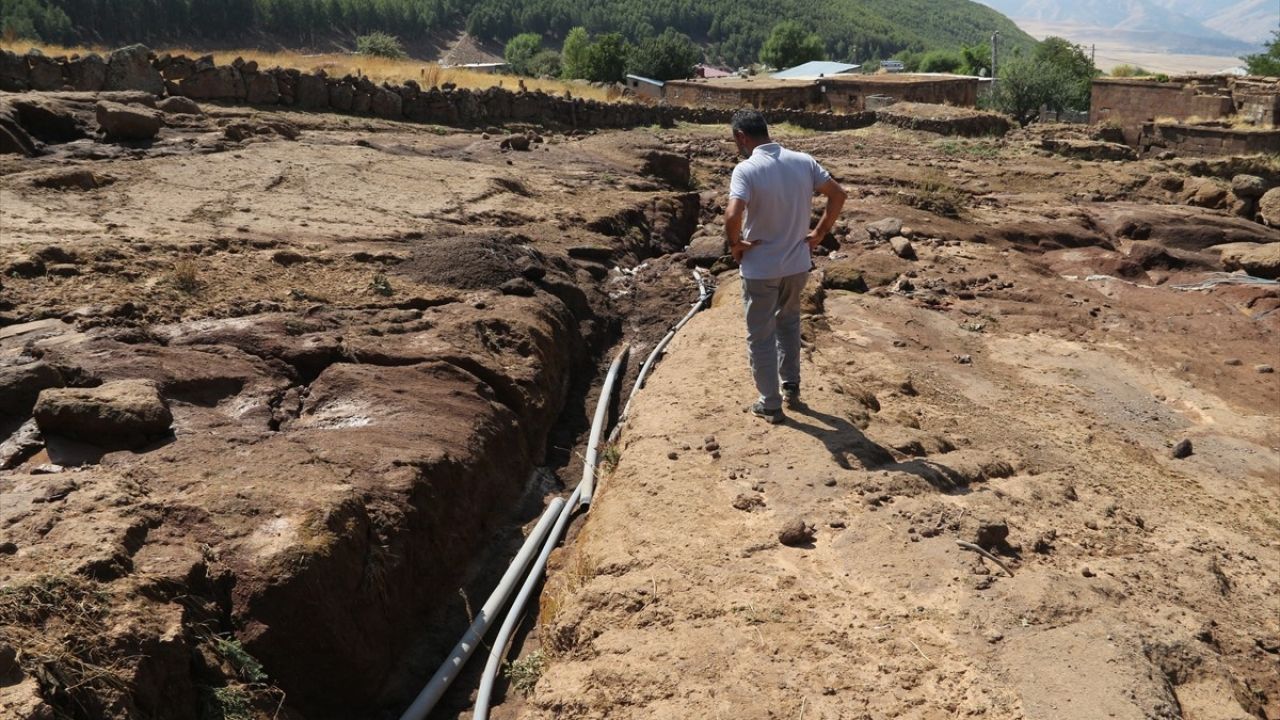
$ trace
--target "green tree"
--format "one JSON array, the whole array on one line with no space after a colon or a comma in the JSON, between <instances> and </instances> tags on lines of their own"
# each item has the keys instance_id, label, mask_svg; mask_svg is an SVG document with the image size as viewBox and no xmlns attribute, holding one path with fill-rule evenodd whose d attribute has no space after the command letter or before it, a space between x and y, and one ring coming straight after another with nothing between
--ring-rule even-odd
<instances>
[{"instance_id":1,"label":"green tree","mask_svg":"<svg viewBox=\"0 0 1280 720\"><path fill-rule=\"evenodd\" d=\"M806 62L826 59L825 48L821 38L816 34L809 32L796 21L784 21L775 26L761 48L760 59L762 63L780 69L786 69Z\"/></svg>"},{"instance_id":2,"label":"green tree","mask_svg":"<svg viewBox=\"0 0 1280 720\"><path fill-rule=\"evenodd\" d=\"M989 43L982 43L975 45L962 47L960 52L963 62L960 72L967 75L990 77L991 73L991 51Z\"/></svg>"},{"instance_id":3,"label":"green tree","mask_svg":"<svg viewBox=\"0 0 1280 720\"><path fill-rule=\"evenodd\" d=\"M1036 49L1032 58L1055 68L1057 72L1053 73L1055 81L1062 82L1066 78L1067 87L1056 88L1062 95L1060 101L1065 103L1064 109L1085 110L1089 107L1092 81L1099 73L1093 62L1083 48L1059 37L1047 37Z\"/></svg>"},{"instance_id":4,"label":"green tree","mask_svg":"<svg viewBox=\"0 0 1280 720\"><path fill-rule=\"evenodd\" d=\"M597 82L618 82L624 79L627 62L631 47L620 33L609 33L598 37L588 48L585 54L583 78Z\"/></svg>"},{"instance_id":5,"label":"green tree","mask_svg":"<svg viewBox=\"0 0 1280 720\"><path fill-rule=\"evenodd\" d=\"M1247 55L1241 58L1245 62L1248 74L1258 76L1280 76L1280 30L1275 30L1272 39L1267 44L1263 53Z\"/></svg>"},{"instance_id":6,"label":"green tree","mask_svg":"<svg viewBox=\"0 0 1280 720\"><path fill-rule=\"evenodd\" d=\"M1013 117L1020 125L1025 126L1038 117L1041 107L1045 106L1057 112L1075 108L1078 92L1078 80L1066 68L1039 59L1019 57L1002 66L999 77L996 82L991 101L995 108Z\"/></svg>"},{"instance_id":7,"label":"green tree","mask_svg":"<svg viewBox=\"0 0 1280 720\"><path fill-rule=\"evenodd\" d=\"M504 59L511 71L520 75L531 75L531 62L541 49L541 37L535 33L523 33L514 37L506 44L504 52Z\"/></svg>"},{"instance_id":8,"label":"green tree","mask_svg":"<svg viewBox=\"0 0 1280 720\"><path fill-rule=\"evenodd\" d=\"M691 76L695 65L702 60L702 51L689 37L668 27L661 35L644 40L630 55L628 63L628 72L657 80L683 79Z\"/></svg>"},{"instance_id":9,"label":"green tree","mask_svg":"<svg viewBox=\"0 0 1280 720\"><path fill-rule=\"evenodd\" d=\"M571 29L566 36L562 48L562 74L565 78L576 79L585 78L587 53L590 46L590 38L585 28L579 26Z\"/></svg>"},{"instance_id":10,"label":"green tree","mask_svg":"<svg viewBox=\"0 0 1280 720\"><path fill-rule=\"evenodd\" d=\"M919 72L940 73L955 73L963 66L964 61L960 54L951 51L941 50L934 50L923 55L920 59L918 68Z\"/></svg>"},{"instance_id":11,"label":"green tree","mask_svg":"<svg viewBox=\"0 0 1280 720\"><path fill-rule=\"evenodd\" d=\"M562 62L561 53L548 49L534 55L529 64L529 74L535 77L560 77L562 70Z\"/></svg>"},{"instance_id":12,"label":"green tree","mask_svg":"<svg viewBox=\"0 0 1280 720\"><path fill-rule=\"evenodd\" d=\"M378 31L357 38L356 51L359 54L397 59L406 57L407 55L399 39L394 36Z\"/></svg>"}]
</instances>

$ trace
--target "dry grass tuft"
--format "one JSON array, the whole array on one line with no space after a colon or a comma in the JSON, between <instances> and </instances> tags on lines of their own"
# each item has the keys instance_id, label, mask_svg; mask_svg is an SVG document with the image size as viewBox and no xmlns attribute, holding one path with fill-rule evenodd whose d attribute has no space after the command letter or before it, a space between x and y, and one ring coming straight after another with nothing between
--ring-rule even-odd
<instances>
[{"instance_id":1,"label":"dry grass tuft","mask_svg":"<svg viewBox=\"0 0 1280 720\"><path fill-rule=\"evenodd\" d=\"M460 88L479 89L498 87L516 90L521 78L458 68L443 67L436 63L413 60L340 53L308 54L247 49L206 52L191 48L168 47L154 49L158 53L196 57L211 53L218 64L229 64L238 57L255 61L263 68L278 66L308 72L323 70L331 76L355 75L368 77L373 82L400 83L412 79L425 88L451 83ZM579 82L522 78L527 90L559 95L569 92L573 97L610 102L621 101L622 91L615 86L600 88ZM85 54L92 52L107 54L111 49L98 46L74 47L30 42L0 40L0 48L22 53L33 47L50 56Z\"/></svg>"},{"instance_id":2,"label":"dry grass tuft","mask_svg":"<svg viewBox=\"0 0 1280 720\"><path fill-rule=\"evenodd\" d=\"M553 656L568 649L558 639L552 628L566 606L569 599L599 573L599 563L597 559L580 550L574 550L564 566L548 578L540 598L537 619L538 633L543 639L544 646Z\"/></svg>"}]
</instances>

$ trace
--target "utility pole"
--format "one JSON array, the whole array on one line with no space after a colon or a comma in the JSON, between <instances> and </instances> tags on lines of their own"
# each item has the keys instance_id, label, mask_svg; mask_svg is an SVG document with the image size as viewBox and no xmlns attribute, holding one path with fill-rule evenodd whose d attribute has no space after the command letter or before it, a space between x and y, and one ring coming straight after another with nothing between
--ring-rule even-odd
<instances>
[{"instance_id":1,"label":"utility pole","mask_svg":"<svg viewBox=\"0 0 1280 720\"><path fill-rule=\"evenodd\" d=\"M991 68L992 90L994 92L996 86L997 70L999 31L994 31L991 38Z\"/></svg>"}]
</instances>

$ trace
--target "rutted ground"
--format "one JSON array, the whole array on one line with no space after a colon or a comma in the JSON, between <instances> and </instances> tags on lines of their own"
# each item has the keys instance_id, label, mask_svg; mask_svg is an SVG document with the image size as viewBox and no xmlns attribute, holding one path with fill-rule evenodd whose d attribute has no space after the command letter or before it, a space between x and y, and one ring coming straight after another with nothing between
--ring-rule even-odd
<instances>
[{"instance_id":1,"label":"rutted ground","mask_svg":"<svg viewBox=\"0 0 1280 720\"><path fill-rule=\"evenodd\" d=\"M1099 717L1276 717L1279 447L1276 376L1280 296L1272 285L1222 285L1200 292L1173 288L1242 265L1267 273L1279 238L1258 195L1280 179L1273 162L1097 162L1051 155L1037 136L962 141L886 126L832 134L782 132L786 143L816 153L856 194L823 254L806 321L806 402L788 425L768 429L740 411L750 401L733 273L724 261L717 215L733 153L721 127L569 135L525 126L484 134L346 117L209 108L207 115L169 116L157 143L133 147L97 142L83 97L28 96L50 104L83 139L51 139L46 157L1 160L0 405L10 437L0 461L0 706L23 717L219 717L236 709L269 718L394 716L445 653L527 521L549 496L572 469L597 361L620 335L644 353L693 296L686 264L712 265L722 285L716 306L680 335L623 431L619 462L550 582L525 652L542 645L548 668L528 699L509 689L501 717ZM778 547L777 529L796 515L817 527L812 548ZM1015 570L1012 578L955 546L956 538L988 544ZM1059 152L1115 153L1096 139L1066 138ZM95 402L130 411L96 426ZM465 707L467 687L459 687L440 714ZM1169 456L1182 438L1195 448L1185 460ZM1257 181L1229 189L1242 171Z\"/></svg>"}]
</instances>

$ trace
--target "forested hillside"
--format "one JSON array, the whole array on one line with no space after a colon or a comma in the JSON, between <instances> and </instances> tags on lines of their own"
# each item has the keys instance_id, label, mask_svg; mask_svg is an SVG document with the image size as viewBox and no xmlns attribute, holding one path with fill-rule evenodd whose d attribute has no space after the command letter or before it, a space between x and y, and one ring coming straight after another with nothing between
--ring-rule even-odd
<instances>
[{"instance_id":1,"label":"forested hillside","mask_svg":"<svg viewBox=\"0 0 1280 720\"><path fill-rule=\"evenodd\" d=\"M0 0L0 26L8 35L37 38L50 42L100 42L109 44L136 41L197 44L202 40L225 42L267 33L283 43L309 44L323 38L382 30L411 42L432 33L465 28L480 38L504 41L522 32L542 33L553 46L574 26L585 26L592 34L617 31L635 43L671 27L705 45L709 58L737 65L755 60L772 26L783 19L796 20L821 36L831 59L863 60L887 57L899 51L957 47L980 42L999 30L1009 47L1030 47L1034 41L998 12L969 0L645 0L383 0Z\"/></svg>"}]
</instances>

